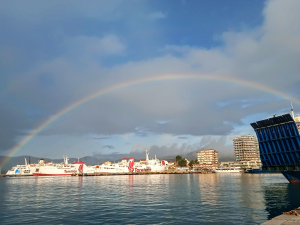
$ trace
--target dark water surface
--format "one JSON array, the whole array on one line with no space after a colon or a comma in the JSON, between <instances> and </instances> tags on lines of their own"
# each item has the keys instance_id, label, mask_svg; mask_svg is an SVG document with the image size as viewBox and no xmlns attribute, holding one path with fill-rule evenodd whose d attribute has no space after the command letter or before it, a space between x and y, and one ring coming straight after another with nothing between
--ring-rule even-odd
<instances>
[{"instance_id":1,"label":"dark water surface","mask_svg":"<svg viewBox=\"0 0 300 225\"><path fill-rule=\"evenodd\" d=\"M196 174L166 175L132 175L89 177L38 177L16 178L0 178L0 224L259 224L284 212L300 206L300 184L289 184L281 174Z\"/></svg>"}]
</instances>

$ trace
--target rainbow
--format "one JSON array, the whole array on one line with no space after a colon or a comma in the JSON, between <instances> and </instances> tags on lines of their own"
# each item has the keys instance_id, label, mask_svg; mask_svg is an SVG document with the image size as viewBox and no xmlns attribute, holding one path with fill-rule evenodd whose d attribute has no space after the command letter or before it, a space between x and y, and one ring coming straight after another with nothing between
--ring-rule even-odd
<instances>
[{"instance_id":1,"label":"rainbow","mask_svg":"<svg viewBox=\"0 0 300 225\"><path fill-rule=\"evenodd\" d=\"M156 81L172 80L191 79L209 80L216 81L221 81L240 85L252 88L275 95L288 100L292 102L300 105L300 100L294 97L282 92L265 85L235 77L211 75L203 75L170 74L166 75L163 75L137 79L113 85L102 89L95 92L90 95L83 98L67 106L53 116L48 119L36 128L9 151L8 155L1 160L0 165L2 168L9 160L12 157L27 143L49 125L67 113L79 106L95 98L122 88L128 87L144 83Z\"/></svg>"}]
</instances>

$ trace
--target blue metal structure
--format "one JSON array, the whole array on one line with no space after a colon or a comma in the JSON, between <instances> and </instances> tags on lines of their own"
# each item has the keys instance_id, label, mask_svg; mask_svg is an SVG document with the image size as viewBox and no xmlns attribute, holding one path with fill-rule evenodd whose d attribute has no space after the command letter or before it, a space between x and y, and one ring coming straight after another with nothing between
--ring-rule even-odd
<instances>
[{"instance_id":1,"label":"blue metal structure","mask_svg":"<svg viewBox=\"0 0 300 225\"><path fill-rule=\"evenodd\" d=\"M288 171L293 171L293 179L300 180L300 137L298 129L296 124L294 120L290 114L285 114L280 116L275 116L271 118L264 120L258 121L251 124L255 131L258 139L260 152L260 156L262 163L262 170L274 171L278 171L282 172L285 177L290 176L285 174ZM298 178L295 178L295 172ZM290 182L292 181L288 179Z\"/></svg>"}]
</instances>

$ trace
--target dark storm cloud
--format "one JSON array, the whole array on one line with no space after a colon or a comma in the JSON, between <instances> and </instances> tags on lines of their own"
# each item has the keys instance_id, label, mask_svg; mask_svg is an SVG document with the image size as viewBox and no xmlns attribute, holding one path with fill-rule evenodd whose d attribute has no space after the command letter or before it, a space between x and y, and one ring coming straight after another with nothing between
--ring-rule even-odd
<instances>
[{"instance_id":1,"label":"dark storm cloud","mask_svg":"<svg viewBox=\"0 0 300 225\"><path fill-rule=\"evenodd\" d=\"M114 149L114 146L112 145L106 145L102 147L103 149L107 148L110 149Z\"/></svg>"},{"instance_id":2,"label":"dark storm cloud","mask_svg":"<svg viewBox=\"0 0 300 225\"><path fill-rule=\"evenodd\" d=\"M33 111L21 105L13 105L9 103L0 104L0 150L8 150L14 147L17 143L16 137L21 136L27 135L32 131L28 128L37 126L48 117L44 115L42 117L40 114L36 115L34 109Z\"/></svg>"},{"instance_id":3,"label":"dark storm cloud","mask_svg":"<svg viewBox=\"0 0 300 225\"><path fill-rule=\"evenodd\" d=\"M6 150L12 148L15 143L15 139L17 135L21 135L21 130L26 128L28 124L26 124L26 117L24 111L22 111L16 107L13 107L7 104L5 105L1 104L0 107L0 127L1 125L0 132L0 142L1 150Z\"/></svg>"},{"instance_id":4,"label":"dark storm cloud","mask_svg":"<svg viewBox=\"0 0 300 225\"><path fill-rule=\"evenodd\" d=\"M169 146L163 146L165 145L160 146L154 145L148 149L149 155L153 159L155 155L159 158L163 159L174 159L176 155L180 155L190 160L197 158L197 153L201 150L210 149L214 149L219 152L219 157L220 161L233 161L233 147L232 143L227 145L227 138L224 136L214 137L210 136L206 136L201 139L201 141L194 144L190 144L184 143L180 145L176 143ZM130 156L139 159L145 159L145 150L136 150L130 152Z\"/></svg>"},{"instance_id":5,"label":"dark storm cloud","mask_svg":"<svg viewBox=\"0 0 300 225\"><path fill-rule=\"evenodd\" d=\"M185 74L215 74L219 75L226 74L233 80L237 78L243 79L272 87L276 91L299 95L298 88L295 83L299 82L300 58L299 17L299 2L292 1L288 4L272 1L267 2L264 12L264 23L253 30L224 32L219 38L223 46L212 48L172 45L168 40L160 40L153 19L155 15L159 19L168 18L166 14L153 12L147 8L147 4L139 3L133 7L124 1L113 3L107 1L100 3L96 1L86 7L84 3L77 1L73 4L68 1L62 3L61 8L57 7L56 2L25 1L14 4L9 1L2 1L3 5L0 10L0 18L8 23L0 26L2 33L0 40L0 91L1 115L0 119L1 151L13 146L18 135L27 130L32 130L50 115L55 115L66 107L102 89L137 79L145 79L153 76L176 73ZM152 133L180 135L179 139L185 135L223 135L230 134L236 126L243 125L242 118L261 112L272 114L287 107L288 101L255 87L247 87L224 81L190 80L174 80L170 79L166 81L153 82L127 87L108 93L83 104L60 117L50 128L40 134L45 135L88 135L92 134L101 135L126 134L131 133L143 137L149 137ZM183 145L178 147L175 143L172 147L154 146L150 148L151 154L164 154L194 151L198 146ZM3 96L8 97L13 105L25 105L35 116L24 111L21 107L7 107ZM276 13L283 7L287 13L278 18ZM116 23L120 21L111 31L103 28ZM142 38L147 28L147 38ZM143 14L151 15L151 22L148 15L144 19ZM139 14L134 13L140 5ZM141 49L135 46L149 46ZM137 40L135 36L139 36L142 41ZM92 33L95 29L100 33ZM158 55L158 49L163 49ZM212 144L218 145L211 139Z\"/></svg>"},{"instance_id":6,"label":"dark storm cloud","mask_svg":"<svg viewBox=\"0 0 300 225\"><path fill-rule=\"evenodd\" d=\"M102 162L109 160L113 161L114 160L119 160L123 158L128 158L129 156L129 154L124 154L117 152L113 152L108 154L104 154L100 152L94 152L93 155L93 157L101 159Z\"/></svg>"},{"instance_id":7,"label":"dark storm cloud","mask_svg":"<svg viewBox=\"0 0 300 225\"><path fill-rule=\"evenodd\" d=\"M150 129L149 131L149 128L142 126L138 126L140 127L135 127L134 132L135 135L138 136L143 137L147 137L149 133Z\"/></svg>"},{"instance_id":8,"label":"dark storm cloud","mask_svg":"<svg viewBox=\"0 0 300 225\"><path fill-rule=\"evenodd\" d=\"M110 139L110 137L100 137L96 138L92 138L95 139L100 139L101 140L106 139Z\"/></svg>"}]
</instances>

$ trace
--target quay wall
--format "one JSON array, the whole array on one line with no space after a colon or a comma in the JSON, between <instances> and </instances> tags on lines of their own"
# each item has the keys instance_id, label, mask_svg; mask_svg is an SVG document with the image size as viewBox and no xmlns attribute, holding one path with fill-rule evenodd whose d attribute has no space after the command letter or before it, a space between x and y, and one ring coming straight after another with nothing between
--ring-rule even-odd
<instances>
[{"instance_id":1,"label":"quay wall","mask_svg":"<svg viewBox=\"0 0 300 225\"><path fill-rule=\"evenodd\" d=\"M101 173L93 174L95 173L85 174L72 174L72 176L105 176L122 175L143 175L160 174L192 174L197 173L208 174L213 172L205 172L207 171L199 172L177 172L173 171L171 172L142 172L124 173ZM32 175L11 175L1 174L0 177L21 177L34 176Z\"/></svg>"}]
</instances>

